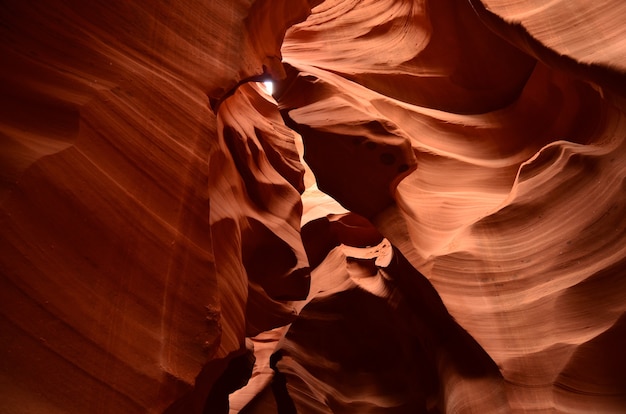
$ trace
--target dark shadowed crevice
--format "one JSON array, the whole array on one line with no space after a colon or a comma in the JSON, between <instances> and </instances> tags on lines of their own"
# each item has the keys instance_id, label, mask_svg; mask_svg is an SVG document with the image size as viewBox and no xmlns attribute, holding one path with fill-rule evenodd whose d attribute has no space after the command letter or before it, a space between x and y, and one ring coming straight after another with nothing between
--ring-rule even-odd
<instances>
[{"instance_id":1,"label":"dark shadowed crevice","mask_svg":"<svg viewBox=\"0 0 626 414\"><path fill-rule=\"evenodd\" d=\"M261 286L272 299L279 300L301 300L306 297L309 287L309 278L302 278L303 274L308 274L308 268L294 269L297 264L297 258L291 247L263 224L255 219L248 219L249 228L243 232L242 237L243 242L242 251L243 264L250 279Z\"/></svg>"},{"instance_id":2,"label":"dark shadowed crevice","mask_svg":"<svg viewBox=\"0 0 626 414\"><path fill-rule=\"evenodd\" d=\"M287 388L287 379L285 375L279 371L277 364L282 358L282 353L280 350L270 356L270 366L274 372L274 376L271 382L271 387L277 406L277 414L296 414L297 410Z\"/></svg>"},{"instance_id":3,"label":"dark shadowed crevice","mask_svg":"<svg viewBox=\"0 0 626 414\"><path fill-rule=\"evenodd\" d=\"M253 352L249 349L244 349L232 353L225 358L212 360L206 364L196 378L194 387L164 410L164 414L188 414L192 413L213 414L229 414L229 394L242 387L247 383L251 375L255 359Z\"/></svg>"},{"instance_id":4,"label":"dark shadowed crevice","mask_svg":"<svg viewBox=\"0 0 626 414\"><path fill-rule=\"evenodd\" d=\"M232 359L228 364L225 370L212 387L205 404L203 414L228 414L229 410L229 402L228 398L229 394L242 387L247 383L251 375L255 360L253 352L249 350L243 354Z\"/></svg>"}]
</instances>

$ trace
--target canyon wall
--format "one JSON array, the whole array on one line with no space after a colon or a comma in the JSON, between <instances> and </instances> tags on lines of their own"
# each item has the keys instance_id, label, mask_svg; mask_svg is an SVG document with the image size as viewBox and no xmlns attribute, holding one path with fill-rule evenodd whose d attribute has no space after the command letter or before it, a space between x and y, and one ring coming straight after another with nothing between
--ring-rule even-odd
<instances>
[{"instance_id":1,"label":"canyon wall","mask_svg":"<svg viewBox=\"0 0 626 414\"><path fill-rule=\"evenodd\" d=\"M626 36L626 7L619 0L587 1L433 0L260 0L168 2L74 1L27 2L8 0L0 3L0 51L5 58L0 70L0 284L0 413L224 413L348 413L621 412L626 410ZM274 79L273 96L258 82Z\"/></svg>"}]
</instances>

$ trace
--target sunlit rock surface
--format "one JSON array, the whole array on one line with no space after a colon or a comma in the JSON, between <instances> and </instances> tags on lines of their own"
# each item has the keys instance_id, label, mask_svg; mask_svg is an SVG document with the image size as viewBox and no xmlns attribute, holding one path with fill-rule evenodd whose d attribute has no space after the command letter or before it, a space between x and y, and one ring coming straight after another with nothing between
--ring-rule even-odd
<instances>
[{"instance_id":1,"label":"sunlit rock surface","mask_svg":"<svg viewBox=\"0 0 626 414\"><path fill-rule=\"evenodd\" d=\"M0 108L0 357L0 413L40 413L278 413L620 413L626 411L626 30L626 8L621 2L468 0L383 0L156 2L24 2L0 2ZM274 78L274 98L257 82Z\"/></svg>"}]
</instances>

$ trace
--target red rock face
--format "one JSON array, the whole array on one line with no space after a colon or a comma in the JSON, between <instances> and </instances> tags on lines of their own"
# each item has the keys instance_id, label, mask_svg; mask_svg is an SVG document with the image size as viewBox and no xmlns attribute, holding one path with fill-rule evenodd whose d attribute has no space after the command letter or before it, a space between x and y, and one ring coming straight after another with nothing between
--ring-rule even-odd
<instances>
[{"instance_id":1,"label":"red rock face","mask_svg":"<svg viewBox=\"0 0 626 414\"><path fill-rule=\"evenodd\" d=\"M626 100L626 9L620 1L590 2L434 1L257 1L220 2L44 2L3 1L0 7L0 107L0 229L0 412L145 413L246 413L442 413L508 412L615 413L626 411ZM276 91L273 98L254 82L273 77Z\"/></svg>"}]
</instances>

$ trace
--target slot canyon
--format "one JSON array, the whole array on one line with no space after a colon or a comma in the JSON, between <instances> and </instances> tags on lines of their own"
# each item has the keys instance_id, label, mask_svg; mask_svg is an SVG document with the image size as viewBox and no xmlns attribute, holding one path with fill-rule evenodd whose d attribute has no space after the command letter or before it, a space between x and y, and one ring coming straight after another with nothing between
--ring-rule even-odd
<instances>
[{"instance_id":1,"label":"slot canyon","mask_svg":"<svg viewBox=\"0 0 626 414\"><path fill-rule=\"evenodd\" d=\"M1 0L0 17L0 414L123 413L207 414L436 413L626 413L626 3L622 0L136 0Z\"/></svg>"}]
</instances>

